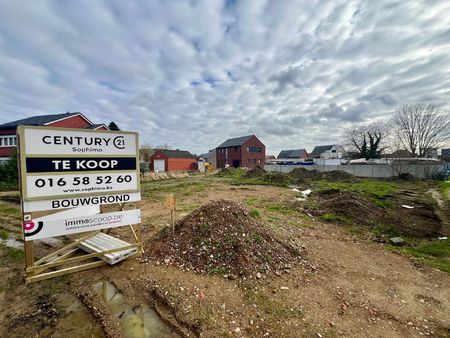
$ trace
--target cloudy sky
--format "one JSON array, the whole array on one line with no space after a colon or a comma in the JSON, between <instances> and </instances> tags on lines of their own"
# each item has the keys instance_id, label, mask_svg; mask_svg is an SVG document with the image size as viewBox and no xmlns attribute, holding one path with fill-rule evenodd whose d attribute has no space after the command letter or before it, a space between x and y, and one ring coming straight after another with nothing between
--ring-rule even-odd
<instances>
[{"instance_id":1,"label":"cloudy sky","mask_svg":"<svg viewBox=\"0 0 450 338\"><path fill-rule=\"evenodd\" d=\"M112 119L124 130L138 130L141 136L141 143L166 144L200 153L216 146L229 137L256 134L266 145L269 154L276 154L280 149L305 147L310 151L314 145L333 143L339 140L342 129L351 124L360 124L388 117L395 107L404 103L435 102L448 109L450 93L450 0L374 1L290 1L286 0L222 1L217 0L191 1L36 1L0 0L0 123L34 115L81 111L96 123L109 123Z\"/></svg>"}]
</instances>

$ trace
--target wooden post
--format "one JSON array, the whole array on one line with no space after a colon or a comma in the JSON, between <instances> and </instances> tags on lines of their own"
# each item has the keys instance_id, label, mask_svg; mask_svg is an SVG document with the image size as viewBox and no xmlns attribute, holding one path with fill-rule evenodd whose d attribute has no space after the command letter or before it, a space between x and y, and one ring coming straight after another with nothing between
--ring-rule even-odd
<instances>
[{"instance_id":1,"label":"wooden post","mask_svg":"<svg viewBox=\"0 0 450 338\"><path fill-rule=\"evenodd\" d=\"M176 202L175 196L171 193L171 194L166 196L166 199L165 204L166 208L170 210L170 214L172 231L174 233L175 220L175 216Z\"/></svg>"}]
</instances>

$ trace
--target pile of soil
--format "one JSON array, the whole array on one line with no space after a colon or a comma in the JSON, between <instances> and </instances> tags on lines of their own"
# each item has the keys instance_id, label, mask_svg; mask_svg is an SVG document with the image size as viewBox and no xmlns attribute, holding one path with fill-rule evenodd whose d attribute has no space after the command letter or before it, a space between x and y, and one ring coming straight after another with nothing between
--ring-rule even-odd
<instances>
[{"instance_id":1,"label":"pile of soil","mask_svg":"<svg viewBox=\"0 0 450 338\"><path fill-rule=\"evenodd\" d=\"M341 170L336 170L325 172L321 172L315 169L311 170L308 170L304 168L297 168L289 173L289 178L295 183L300 183L309 180L319 180L323 179L335 181L351 182L357 180L357 178L351 174Z\"/></svg>"},{"instance_id":2,"label":"pile of soil","mask_svg":"<svg viewBox=\"0 0 450 338\"><path fill-rule=\"evenodd\" d=\"M263 176L267 173L262 167L258 166L256 166L256 167L248 171L247 172L245 175L246 178L257 178Z\"/></svg>"},{"instance_id":3,"label":"pile of soil","mask_svg":"<svg viewBox=\"0 0 450 338\"><path fill-rule=\"evenodd\" d=\"M352 182L356 181L357 179L355 176L345 171L339 170L332 170L334 171L324 172L322 174L322 178L325 179L332 181Z\"/></svg>"},{"instance_id":4,"label":"pile of soil","mask_svg":"<svg viewBox=\"0 0 450 338\"><path fill-rule=\"evenodd\" d=\"M379 229L380 236L399 235L418 238L430 238L438 236L441 231L441 223L434 211L432 205L418 205L413 209L407 209L402 207L397 200L393 200L391 207L383 207L376 204L368 197L355 193L346 191L344 192L338 189L328 189L313 194L311 202L303 207L304 211L317 217L325 216L324 220L329 220L336 223L367 227L374 229Z\"/></svg>"},{"instance_id":5,"label":"pile of soil","mask_svg":"<svg viewBox=\"0 0 450 338\"><path fill-rule=\"evenodd\" d=\"M329 189L318 192L315 196L316 201L318 201L318 208L313 210L314 214L318 216L329 214L339 216L341 222L344 220L366 226L371 226L382 223L391 222L391 219L385 219L387 216L384 208L376 205L355 193L343 192L338 189Z\"/></svg>"},{"instance_id":6,"label":"pile of soil","mask_svg":"<svg viewBox=\"0 0 450 338\"><path fill-rule=\"evenodd\" d=\"M263 176L263 180L266 182L277 185L288 185L289 183L289 179L287 175L282 173L274 172L269 172L271 173L267 173Z\"/></svg>"},{"instance_id":7,"label":"pile of soil","mask_svg":"<svg viewBox=\"0 0 450 338\"><path fill-rule=\"evenodd\" d=\"M147 246L146 259L162 262L199 273L216 273L230 277L240 277L269 271L289 268L299 260L299 251L292 245L278 240L271 231L258 224L249 214L249 210L242 205L231 201L217 200L203 206L192 212L176 224L174 234L170 228L166 228L158 239L150 241Z\"/></svg>"},{"instance_id":8,"label":"pile of soil","mask_svg":"<svg viewBox=\"0 0 450 338\"><path fill-rule=\"evenodd\" d=\"M308 170L304 168L296 168L290 172L288 176L289 176L289 178L295 182L302 182L306 180L320 180L322 177L322 173L319 171L315 169L311 170Z\"/></svg>"}]
</instances>

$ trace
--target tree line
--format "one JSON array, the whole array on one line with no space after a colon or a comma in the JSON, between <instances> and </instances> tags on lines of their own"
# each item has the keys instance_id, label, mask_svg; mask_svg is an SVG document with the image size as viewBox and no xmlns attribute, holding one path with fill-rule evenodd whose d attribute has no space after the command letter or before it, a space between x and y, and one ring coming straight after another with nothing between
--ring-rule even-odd
<instances>
[{"instance_id":1,"label":"tree line","mask_svg":"<svg viewBox=\"0 0 450 338\"><path fill-rule=\"evenodd\" d=\"M397 108L387 122L376 122L366 125L347 128L344 132L344 143L350 151L355 152L357 157L369 159L379 158L388 151L394 152L398 150L404 150L408 152L410 157L425 157L430 156L432 151L445 145L450 139L450 120L449 113L441 109L438 105L433 103L427 104L418 103L420 104L407 104Z\"/></svg>"}]
</instances>

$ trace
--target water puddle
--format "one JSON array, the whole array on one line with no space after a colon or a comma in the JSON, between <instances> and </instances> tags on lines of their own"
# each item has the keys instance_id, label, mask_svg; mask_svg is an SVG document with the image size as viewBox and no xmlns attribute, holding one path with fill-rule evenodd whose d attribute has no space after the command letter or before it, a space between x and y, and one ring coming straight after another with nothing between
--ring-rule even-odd
<instances>
[{"instance_id":1,"label":"water puddle","mask_svg":"<svg viewBox=\"0 0 450 338\"><path fill-rule=\"evenodd\" d=\"M84 307L78 300L69 297L61 300L61 305L65 306L67 314L59 320L57 330L51 336L55 338L78 337L100 338L104 336L102 331L98 324L92 321L91 317Z\"/></svg>"},{"instance_id":2,"label":"water puddle","mask_svg":"<svg viewBox=\"0 0 450 338\"><path fill-rule=\"evenodd\" d=\"M103 298L108 309L114 317L118 318L122 329L123 337L126 338L163 338L174 337L167 325L163 322L155 311L147 305L133 305L127 302L125 297L117 288L113 283L107 281L96 283L93 287L95 292Z\"/></svg>"}]
</instances>

